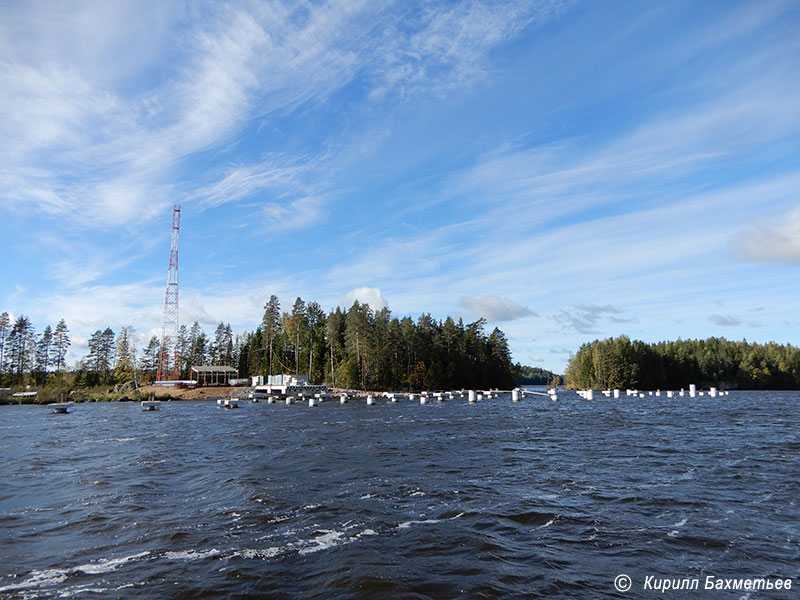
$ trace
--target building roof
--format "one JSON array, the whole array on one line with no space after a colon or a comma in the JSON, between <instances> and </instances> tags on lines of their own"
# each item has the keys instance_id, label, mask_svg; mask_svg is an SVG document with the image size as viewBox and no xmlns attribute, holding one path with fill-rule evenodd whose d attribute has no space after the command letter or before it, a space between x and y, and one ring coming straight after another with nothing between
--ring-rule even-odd
<instances>
[{"instance_id":1,"label":"building roof","mask_svg":"<svg viewBox=\"0 0 800 600\"><path fill-rule=\"evenodd\" d=\"M201 366L192 366L190 370L200 373L238 373L238 369L229 366L221 365L205 365Z\"/></svg>"}]
</instances>

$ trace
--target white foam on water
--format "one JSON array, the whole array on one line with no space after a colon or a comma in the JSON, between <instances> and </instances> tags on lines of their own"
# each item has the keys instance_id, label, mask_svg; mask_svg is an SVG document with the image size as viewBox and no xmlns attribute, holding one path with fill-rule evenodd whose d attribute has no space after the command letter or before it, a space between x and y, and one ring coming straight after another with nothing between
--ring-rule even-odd
<instances>
[{"instance_id":1,"label":"white foam on water","mask_svg":"<svg viewBox=\"0 0 800 600\"><path fill-rule=\"evenodd\" d=\"M25 580L17 584L13 584L0 587L0 592L23 590L38 587L42 587L61 583L67 579L67 575L69 571L62 569L48 569L40 571L33 570Z\"/></svg>"},{"instance_id":2,"label":"white foam on water","mask_svg":"<svg viewBox=\"0 0 800 600\"><path fill-rule=\"evenodd\" d=\"M537 493L536 498L543 500L554 500L559 498L559 495L554 493L548 493L546 494L538 494Z\"/></svg>"},{"instance_id":3,"label":"white foam on water","mask_svg":"<svg viewBox=\"0 0 800 600\"><path fill-rule=\"evenodd\" d=\"M309 541L310 545L299 550L299 555L304 555L326 550L332 547L340 545L342 539L345 535L345 532L332 530L323 530L323 534L314 538Z\"/></svg>"},{"instance_id":4,"label":"white foam on water","mask_svg":"<svg viewBox=\"0 0 800 600\"><path fill-rule=\"evenodd\" d=\"M546 523L536 528L536 530L545 528L550 526L554 523L555 519L556 518L553 518Z\"/></svg>"},{"instance_id":5,"label":"white foam on water","mask_svg":"<svg viewBox=\"0 0 800 600\"><path fill-rule=\"evenodd\" d=\"M425 520L415 520L403 522L397 525L397 529L407 529L414 525L429 524L434 524L442 521L439 519L427 519Z\"/></svg>"},{"instance_id":6,"label":"white foam on water","mask_svg":"<svg viewBox=\"0 0 800 600\"><path fill-rule=\"evenodd\" d=\"M366 529L360 533L353 536L353 539L357 539L363 536L367 536L380 535L374 530L370 528Z\"/></svg>"},{"instance_id":7,"label":"white foam on water","mask_svg":"<svg viewBox=\"0 0 800 600\"><path fill-rule=\"evenodd\" d=\"M231 556L238 556L245 559L258 559L262 560L272 558L287 551L289 547L271 547L264 549L244 549L234 552Z\"/></svg>"},{"instance_id":8,"label":"white foam on water","mask_svg":"<svg viewBox=\"0 0 800 600\"><path fill-rule=\"evenodd\" d=\"M367 494L365 494L360 497L361 500L374 498L377 497L373 494L369 493Z\"/></svg>"},{"instance_id":9,"label":"white foam on water","mask_svg":"<svg viewBox=\"0 0 800 600\"><path fill-rule=\"evenodd\" d=\"M168 559L179 560L196 560L219 555L220 551L216 549L211 549L204 552L202 551L190 550L181 552L179 551L169 551L164 554L164 557Z\"/></svg>"},{"instance_id":10,"label":"white foam on water","mask_svg":"<svg viewBox=\"0 0 800 600\"><path fill-rule=\"evenodd\" d=\"M126 563L150 555L149 551L139 553L125 557L113 559L106 559L96 562L78 566L72 571L80 571L87 574L103 574L115 570L122 565Z\"/></svg>"},{"instance_id":11,"label":"white foam on water","mask_svg":"<svg viewBox=\"0 0 800 600\"><path fill-rule=\"evenodd\" d=\"M309 539L301 539L295 542L291 542L283 546L260 549L249 548L235 551L230 555L248 559L256 559L263 560L272 558L291 551L295 551L302 556L319 552L358 541L361 537L379 535L377 531L367 528L354 535L349 535L347 530L352 530L359 526L356 524L350 525L351 521L342 524L342 530L316 530L317 535Z\"/></svg>"},{"instance_id":12,"label":"white foam on water","mask_svg":"<svg viewBox=\"0 0 800 600\"><path fill-rule=\"evenodd\" d=\"M76 595L89 593L94 594L104 594L110 590L107 588L79 587L74 588L60 591L58 598L68 598Z\"/></svg>"},{"instance_id":13,"label":"white foam on water","mask_svg":"<svg viewBox=\"0 0 800 600\"><path fill-rule=\"evenodd\" d=\"M273 524L282 522L290 519L293 517L290 515L279 515L268 520L266 524Z\"/></svg>"},{"instance_id":14,"label":"white foam on water","mask_svg":"<svg viewBox=\"0 0 800 600\"><path fill-rule=\"evenodd\" d=\"M672 527L680 527L684 526L687 522L688 520L687 518L683 518L683 519L673 524L672 523Z\"/></svg>"},{"instance_id":15,"label":"white foam on water","mask_svg":"<svg viewBox=\"0 0 800 600\"><path fill-rule=\"evenodd\" d=\"M409 495L413 497L416 496L424 496L426 495L425 492L420 491L416 491L412 493Z\"/></svg>"}]
</instances>

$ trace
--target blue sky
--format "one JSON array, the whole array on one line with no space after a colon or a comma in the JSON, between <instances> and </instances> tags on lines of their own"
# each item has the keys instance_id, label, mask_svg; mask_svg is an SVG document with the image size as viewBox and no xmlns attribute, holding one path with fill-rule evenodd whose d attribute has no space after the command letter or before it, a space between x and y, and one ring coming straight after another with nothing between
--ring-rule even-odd
<instances>
[{"instance_id":1,"label":"blue sky","mask_svg":"<svg viewBox=\"0 0 800 600\"><path fill-rule=\"evenodd\" d=\"M242 331L255 328L271 293L288 309L298 295L328 309L360 299L404 315L483 317L507 333L515 361L559 371L582 342L623 334L648 341L712 336L800 344L800 35L800 4L788 2L410 2L136 2L111 2L25 2L0 5L0 230L3 252L0 309L29 316L38 330L64 317L72 332L74 357L82 355L89 333L99 328L133 325L144 340L159 330L167 272L172 204L180 203L180 321L198 321L210 331L221 320Z\"/></svg>"}]
</instances>

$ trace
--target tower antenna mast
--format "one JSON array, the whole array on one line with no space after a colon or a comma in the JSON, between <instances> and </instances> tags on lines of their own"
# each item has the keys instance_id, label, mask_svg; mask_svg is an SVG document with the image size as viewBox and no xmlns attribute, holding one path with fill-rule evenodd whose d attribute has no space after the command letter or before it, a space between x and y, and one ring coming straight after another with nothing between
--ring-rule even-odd
<instances>
[{"instance_id":1,"label":"tower antenna mast","mask_svg":"<svg viewBox=\"0 0 800 600\"><path fill-rule=\"evenodd\" d=\"M180 360L178 345L179 316L178 293L178 242L181 206L175 203L173 210L170 257L163 314L163 323L156 381L164 381L169 379L179 380ZM172 368L170 371L170 348L173 352Z\"/></svg>"}]
</instances>

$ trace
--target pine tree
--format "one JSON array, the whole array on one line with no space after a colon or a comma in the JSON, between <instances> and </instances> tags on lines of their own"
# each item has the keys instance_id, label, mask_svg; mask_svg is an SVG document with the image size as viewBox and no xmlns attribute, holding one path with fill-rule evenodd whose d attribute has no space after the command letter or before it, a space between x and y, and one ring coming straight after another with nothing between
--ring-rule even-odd
<instances>
[{"instance_id":1,"label":"pine tree","mask_svg":"<svg viewBox=\"0 0 800 600\"><path fill-rule=\"evenodd\" d=\"M119 383L126 383L135 380L136 356L136 335L135 330L132 326L127 326L122 328L116 342L116 354L117 358L114 371L114 379Z\"/></svg>"},{"instance_id":2,"label":"pine tree","mask_svg":"<svg viewBox=\"0 0 800 600\"><path fill-rule=\"evenodd\" d=\"M268 350L268 375L274 374L273 358L274 352L273 344L278 333L281 314L280 313L280 304L277 296L271 295L269 301L265 306L265 310L262 322L264 329L264 334L266 338L266 343Z\"/></svg>"},{"instance_id":3,"label":"pine tree","mask_svg":"<svg viewBox=\"0 0 800 600\"><path fill-rule=\"evenodd\" d=\"M27 372L32 372L35 358L35 336L33 327L26 316L22 315L16 319L8 337L8 343L10 370L16 377L17 380L21 380L22 376Z\"/></svg>"},{"instance_id":4,"label":"pine tree","mask_svg":"<svg viewBox=\"0 0 800 600\"><path fill-rule=\"evenodd\" d=\"M160 343L157 336L153 335L150 340L147 346L143 351L142 368L147 372L149 381L154 381L157 373L158 361L160 347Z\"/></svg>"},{"instance_id":5,"label":"pine tree","mask_svg":"<svg viewBox=\"0 0 800 600\"><path fill-rule=\"evenodd\" d=\"M178 366L180 379L186 379L189 375L191 364L191 347L190 334L187 330L186 325L181 324L178 331L177 345L179 365Z\"/></svg>"},{"instance_id":6,"label":"pine tree","mask_svg":"<svg viewBox=\"0 0 800 600\"><path fill-rule=\"evenodd\" d=\"M345 315L338 306L327 317L325 325L330 362L329 369L329 380L331 384L335 386L337 382L336 377L336 367L340 362L345 352L344 333Z\"/></svg>"},{"instance_id":7,"label":"pine tree","mask_svg":"<svg viewBox=\"0 0 800 600\"><path fill-rule=\"evenodd\" d=\"M361 304L356 300L347 313L345 320L345 337L346 351L354 361L357 369L361 389L366 389L369 365L368 345L370 336L372 313L368 304Z\"/></svg>"},{"instance_id":8,"label":"pine tree","mask_svg":"<svg viewBox=\"0 0 800 600\"><path fill-rule=\"evenodd\" d=\"M45 328L41 336L36 344L36 371L45 376L51 364L53 347L53 335L51 327L48 324Z\"/></svg>"},{"instance_id":9,"label":"pine tree","mask_svg":"<svg viewBox=\"0 0 800 600\"><path fill-rule=\"evenodd\" d=\"M65 357L71 343L68 334L68 330L64 319L61 319L57 325L53 333L54 357L54 367L58 370L65 369Z\"/></svg>"},{"instance_id":10,"label":"pine tree","mask_svg":"<svg viewBox=\"0 0 800 600\"><path fill-rule=\"evenodd\" d=\"M5 361L5 354L6 342L10 327L10 318L8 312L0 313L0 374L3 373Z\"/></svg>"},{"instance_id":11,"label":"pine tree","mask_svg":"<svg viewBox=\"0 0 800 600\"><path fill-rule=\"evenodd\" d=\"M89 354L85 362L90 372L94 373L96 383L109 383L111 379L111 368L115 352L114 333L109 327L104 330L96 330L90 337L88 344L89 350Z\"/></svg>"},{"instance_id":12,"label":"pine tree","mask_svg":"<svg viewBox=\"0 0 800 600\"><path fill-rule=\"evenodd\" d=\"M301 336L305 336L307 328L305 302L299 297L297 297L291 315L286 324L286 332L291 340L293 347L295 374L299 374L301 340Z\"/></svg>"}]
</instances>

